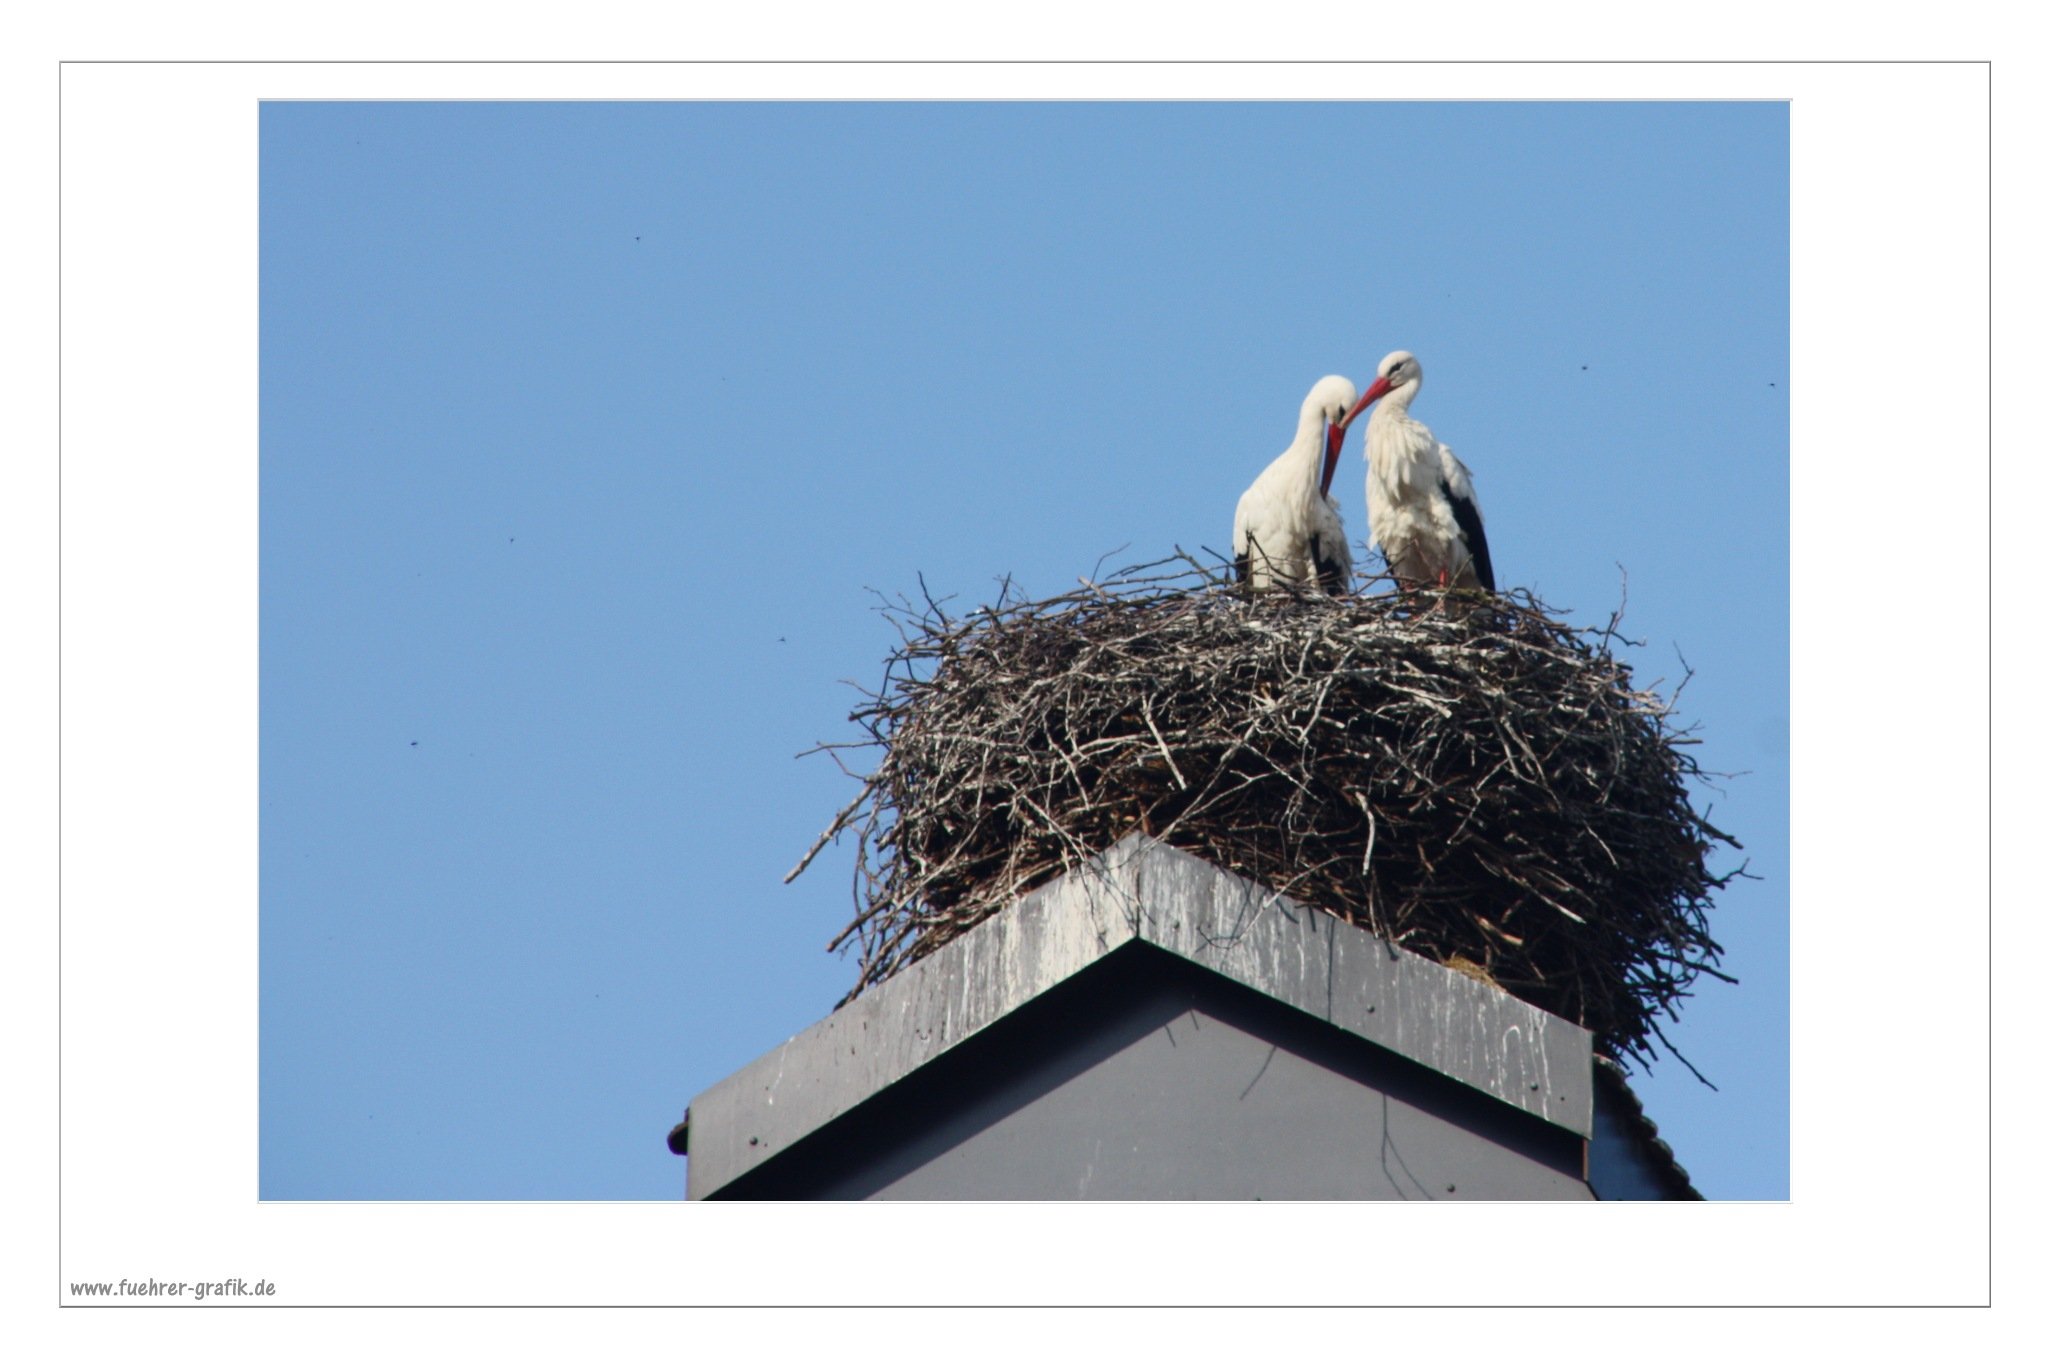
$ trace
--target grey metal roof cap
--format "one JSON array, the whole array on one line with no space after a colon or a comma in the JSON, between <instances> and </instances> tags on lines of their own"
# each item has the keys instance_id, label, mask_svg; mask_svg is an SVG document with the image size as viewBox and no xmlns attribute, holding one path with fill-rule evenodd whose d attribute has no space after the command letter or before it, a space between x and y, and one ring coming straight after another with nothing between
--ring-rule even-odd
<instances>
[{"instance_id":1,"label":"grey metal roof cap","mask_svg":"<svg viewBox=\"0 0 2048 1365\"><path fill-rule=\"evenodd\" d=\"M1585 1029L1149 837L1133 834L1078 869L1025 895L983 923L697 1096L690 1104L689 1188L692 1198L716 1190L1127 943L1147 942L1585 1138L1593 1129L1593 1037Z\"/></svg>"}]
</instances>

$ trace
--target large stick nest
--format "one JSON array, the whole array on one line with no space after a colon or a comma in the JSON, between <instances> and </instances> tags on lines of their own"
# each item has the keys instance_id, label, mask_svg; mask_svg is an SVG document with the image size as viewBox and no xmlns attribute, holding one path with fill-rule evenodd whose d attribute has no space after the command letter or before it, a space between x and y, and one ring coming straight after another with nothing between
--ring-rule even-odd
<instances>
[{"instance_id":1,"label":"large stick nest","mask_svg":"<svg viewBox=\"0 0 2048 1365\"><path fill-rule=\"evenodd\" d=\"M858 831L854 919L830 946L858 945L858 995L1136 828L1588 1027L1608 1054L1652 1061L1660 1024L1721 956L1705 921L1712 893L1730 880L1708 870L1714 844L1736 844L1691 807L1692 740L1612 652L1616 621L1591 630L1565 626L1529 595L1244 593L1184 555L1178 572L1148 564L1048 601L1008 600L956 617L930 599L885 606L901 637L880 687L852 716L869 737L881 760L792 877L840 830Z\"/></svg>"}]
</instances>

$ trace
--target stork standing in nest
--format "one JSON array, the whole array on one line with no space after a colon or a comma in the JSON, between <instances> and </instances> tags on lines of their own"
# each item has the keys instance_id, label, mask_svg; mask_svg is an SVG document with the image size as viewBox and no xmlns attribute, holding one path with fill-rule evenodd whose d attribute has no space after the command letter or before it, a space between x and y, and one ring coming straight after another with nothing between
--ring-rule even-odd
<instances>
[{"instance_id":1,"label":"stork standing in nest","mask_svg":"<svg viewBox=\"0 0 2048 1365\"><path fill-rule=\"evenodd\" d=\"M1330 375L1318 381L1303 402L1294 442L1261 473L1240 498L1235 513L1232 542L1238 581L1256 589L1282 584L1305 586L1313 584L1333 594L1350 587L1353 561L1337 502L1328 494L1345 434L1340 420L1357 399L1356 386L1342 376Z\"/></svg>"},{"instance_id":2,"label":"stork standing in nest","mask_svg":"<svg viewBox=\"0 0 2048 1365\"><path fill-rule=\"evenodd\" d=\"M1405 585L1496 589L1483 523L1468 468L1425 425L1409 416L1408 408L1422 384L1422 369L1412 353L1396 350L1381 360L1375 380L1340 419L1338 430L1346 428L1366 407L1383 398L1369 420L1365 438L1369 527L1373 544L1384 552L1390 571Z\"/></svg>"}]
</instances>

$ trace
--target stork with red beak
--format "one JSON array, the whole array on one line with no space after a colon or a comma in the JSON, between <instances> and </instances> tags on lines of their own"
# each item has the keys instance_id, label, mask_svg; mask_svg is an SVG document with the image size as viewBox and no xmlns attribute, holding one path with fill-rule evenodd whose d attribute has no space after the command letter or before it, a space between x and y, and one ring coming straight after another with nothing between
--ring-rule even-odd
<instances>
[{"instance_id":1,"label":"stork with red beak","mask_svg":"<svg viewBox=\"0 0 2048 1365\"><path fill-rule=\"evenodd\" d=\"M1407 351L1394 351L1380 362L1375 380L1339 420L1339 431L1348 427L1366 407L1381 399L1369 420L1365 440L1369 527L1372 543L1383 551L1391 572L1405 585L1496 589L1481 515L1469 472L1448 447L1438 442L1429 428L1409 415L1409 406L1422 384L1420 363Z\"/></svg>"},{"instance_id":2,"label":"stork with red beak","mask_svg":"<svg viewBox=\"0 0 2048 1365\"><path fill-rule=\"evenodd\" d=\"M1240 498L1235 515L1232 540L1237 580L1259 589L1279 584L1314 585L1334 594L1350 588L1353 561L1337 501L1328 494L1345 434L1341 419L1357 398L1356 386L1342 376L1331 375L1317 381L1303 402L1294 442L1261 473Z\"/></svg>"}]
</instances>

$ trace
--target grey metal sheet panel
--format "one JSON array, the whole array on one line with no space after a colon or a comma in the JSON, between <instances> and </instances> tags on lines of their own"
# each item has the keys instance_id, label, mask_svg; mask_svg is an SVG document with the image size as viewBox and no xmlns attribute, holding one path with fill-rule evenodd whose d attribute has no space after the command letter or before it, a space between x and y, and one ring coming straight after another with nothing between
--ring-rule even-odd
<instances>
[{"instance_id":1,"label":"grey metal sheet panel","mask_svg":"<svg viewBox=\"0 0 2048 1365\"><path fill-rule=\"evenodd\" d=\"M1043 1095L962 1136L916 1167L869 1188L826 1191L822 1197L897 1199L1590 1200L1593 1193L1576 1174L1539 1161L1452 1115L1329 1069L1321 1062L1204 1012L1189 1010Z\"/></svg>"},{"instance_id":2,"label":"grey metal sheet panel","mask_svg":"<svg viewBox=\"0 0 2048 1365\"><path fill-rule=\"evenodd\" d=\"M1134 942L789 1151L717 1192L719 1199L1124 1199L1507 1200L1588 1199L1582 1139L1175 955Z\"/></svg>"},{"instance_id":3,"label":"grey metal sheet panel","mask_svg":"<svg viewBox=\"0 0 2048 1365\"><path fill-rule=\"evenodd\" d=\"M1027 894L964 936L841 1008L829 1017L699 1095L690 1105L688 1194L694 1199L719 1188L1133 938L1135 910L1126 876L1067 876ZM1104 866L1121 869L1129 854L1112 850Z\"/></svg>"},{"instance_id":4,"label":"grey metal sheet panel","mask_svg":"<svg viewBox=\"0 0 2048 1365\"><path fill-rule=\"evenodd\" d=\"M1583 1029L1177 850L1133 834L1078 871L1027 894L983 924L692 1100L688 1189L692 1198L716 1190L1134 938L1146 941L1584 1137L1592 1132L1591 1036Z\"/></svg>"},{"instance_id":5,"label":"grey metal sheet panel","mask_svg":"<svg viewBox=\"0 0 2048 1365\"><path fill-rule=\"evenodd\" d=\"M1588 1031L1473 979L1177 850L1150 843L1135 865L1144 915L1139 937L1584 1137L1592 1125L1592 1036Z\"/></svg>"}]
</instances>

